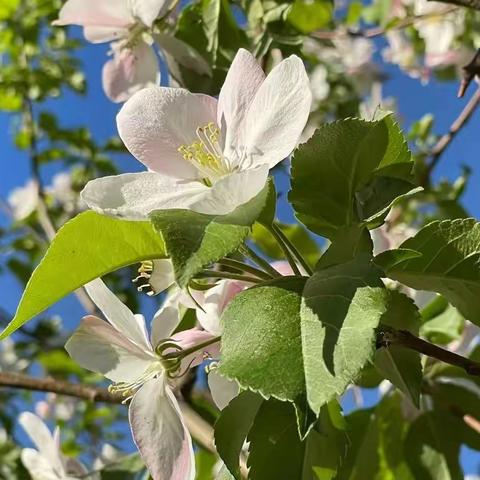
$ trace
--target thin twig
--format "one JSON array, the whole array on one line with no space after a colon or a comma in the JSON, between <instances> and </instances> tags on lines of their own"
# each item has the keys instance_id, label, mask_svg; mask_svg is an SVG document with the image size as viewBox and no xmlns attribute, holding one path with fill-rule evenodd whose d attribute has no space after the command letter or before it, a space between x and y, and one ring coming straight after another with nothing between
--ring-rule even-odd
<instances>
[{"instance_id":1,"label":"thin twig","mask_svg":"<svg viewBox=\"0 0 480 480\"><path fill-rule=\"evenodd\" d=\"M252 283L257 284L263 281L257 277L248 276L244 275L221 271L211 270L204 270L196 275L197 278L220 278L236 280L242 281L248 283Z\"/></svg>"},{"instance_id":2,"label":"thin twig","mask_svg":"<svg viewBox=\"0 0 480 480\"><path fill-rule=\"evenodd\" d=\"M217 263L226 267L236 270L240 272L248 273L254 275L259 278L265 280L271 280L273 277L269 274L252 266L242 262L229 258L225 258L217 261Z\"/></svg>"},{"instance_id":3,"label":"thin twig","mask_svg":"<svg viewBox=\"0 0 480 480\"><path fill-rule=\"evenodd\" d=\"M474 361L452 352L437 346L415 336L409 332L404 330L397 330L385 327L378 333L377 342L379 346L387 347L390 345L397 345L414 350L429 357L434 358L445 363L453 365L462 368L469 374L473 376L480 376L480 363Z\"/></svg>"},{"instance_id":4,"label":"thin twig","mask_svg":"<svg viewBox=\"0 0 480 480\"><path fill-rule=\"evenodd\" d=\"M253 249L246 244L243 244L239 249L240 253L246 257L251 259L254 262L261 267L273 277L280 277L281 275L275 268L271 266L269 262L256 253Z\"/></svg>"},{"instance_id":5,"label":"thin twig","mask_svg":"<svg viewBox=\"0 0 480 480\"><path fill-rule=\"evenodd\" d=\"M123 397L109 392L107 389L77 384L51 378L36 378L16 373L0 372L0 386L17 389L45 392L49 392L73 397L84 400L94 402L102 402L112 404L121 404L124 399ZM179 400L179 404L181 409L184 420L191 435L199 445L213 453L216 453L213 430L210 424L197 414L188 404L183 401Z\"/></svg>"},{"instance_id":6,"label":"thin twig","mask_svg":"<svg viewBox=\"0 0 480 480\"><path fill-rule=\"evenodd\" d=\"M319 39L326 40L332 40L348 36L355 37L372 38L383 35L391 31L401 30L413 25L417 22L434 18L447 14L459 9L457 6L449 6L441 11L412 16L404 19L399 20L396 24L388 27L374 27L363 30L347 30L319 31L313 33L312 36Z\"/></svg>"},{"instance_id":7,"label":"thin twig","mask_svg":"<svg viewBox=\"0 0 480 480\"><path fill-rule=\"evenodd\" d=\"M462 111L451 125L449 131L441 137L432 149L430 153L431 158L430 162L426 168L420 183L423 187L429 183L430 177L434 169L438 164L443 154L456 136L460 131L468 122L480 103L480 90L478 88Z\"/></svg>"}]
</instances>

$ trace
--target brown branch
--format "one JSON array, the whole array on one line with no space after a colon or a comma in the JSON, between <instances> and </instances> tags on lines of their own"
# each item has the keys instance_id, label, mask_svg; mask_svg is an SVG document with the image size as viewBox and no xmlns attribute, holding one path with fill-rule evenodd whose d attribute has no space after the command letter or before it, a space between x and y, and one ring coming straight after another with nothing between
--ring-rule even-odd
<instances>
[{"instance_id":1,"label":"brown branch","mask_svg":"<svg viewBox=\"0 0 480 480\"><path fill-rule=\"evenodd\" d=\"M431 160L422 176L420 183L422 186L426 186L429 182L432 172L439 162L443 154L456 136L460 131L469 121L480 103L480 89L477 89L475 93L459 115L451 125L449 131L441 137L432 149L430 153Z\"/></svg>"},{"instance_id":2,"label":"brown branch","mask_svg":"<svg viewBox=\"0 0 480 480\"><path fill-rule=\"evenodd\" d=\"M469 375L476 376L480 376L480 363L476 362L419 338L407 331L403 330L397 330L386 327L380 329L377 338L377 346L386 347L390 345L397 345L414 350L422 354L438 360L464 369Z\"/></svg>"},{"instance_id":3,"label":"brown branch","mask_svg":"<svg viewBox=\"0 0 480 480\"><path fill-rule=\"evenodd\" d=\"M0 386L10 388L44 392L49 392L69 396L88 401L95 402L103 402L111 404L120 404L124 397L110 393L107 389L71 383L66 381L49 378L36 378L16 373L0 372ZM187 427L195 441L204 448L213 453L216 453L214 442L213 428L185 402L180 400L179 404Z\"/></svg>"}]
</instances>

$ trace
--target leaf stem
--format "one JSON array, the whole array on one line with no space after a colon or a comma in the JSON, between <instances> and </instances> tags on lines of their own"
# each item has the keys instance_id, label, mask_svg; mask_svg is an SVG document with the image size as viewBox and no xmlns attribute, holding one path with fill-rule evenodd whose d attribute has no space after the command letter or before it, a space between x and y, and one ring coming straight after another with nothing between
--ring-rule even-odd
<instances>
[{"instance_id":1,"label":"leaf stem","mask_svg":"<svg viewBox=\"0 0 480 480\"><path fill-rule=\"evenodd\" d=\"M438 360L464 369L469 375L476 376L480 376L480 363L476 362L472 360L442 348L415 336L407 330L396 330L389 327L381 327L377 337L377 346L387 347L390 345L397 345L414 350L420 353Z\"/></svg>"},{"instance_id":2,"label":"leaf stem","mask_svg":"<svg viewBox=\"0 0 480 480\"><path fill-rule=\"evenodd\" d=\"M221 338L220 336L216 336L211 339L207 340L206 341L186 349L183 349L177 352L168 353L164 355L164 358L184 358L191 354L203 349L215 343L219 342Z\"/></svg>"},{"instance_id":3,"label":"leaf stem","mask_svg":"<svg viewBox=\"0 0 480 480\"><path fill-rule=\"evenodd\" d=\"M296 275L303 276L300 270L298 267L297 262L301 265L305 272L310 276L313 274L313 271L301 254L295 246L282 231L279 226L274 223L270 226L270 231L284 251L288 261L293 270Z\"/></svg>"},{"instance_id":4,"label":"leaf stem","mask_svg":"<svg viewBox=\"0 0 480 480\"><path fill-rule=\"evenodd\" d=\"M243 281L249 283L255 283L253 284L261 283L263 280L257 277L249 276L227 272L211 270L204 270L198 274L197 273L197 278L222 278Z\"/></svg>"},{"instance_id":5,"label":"leaf stem","mask_svg":"<svg viewBox=\"0 0 480 480\"><path fill-rule=\"evenodd\" d=\"M264 280L270 280L273 278L270 274L256 268L243 262L228 258L225 258L218 261L217 263L230 268L237 270L241 272L248 273L252 274Z\"/></svg>"},{"instance_id":6,"label":"leaf stem","mask_svg":"<svg viewBox=\"0 0 480 480\"><path fill-rule=\"evenodd\" d=\"M269 262L256 253L252 248L245 244L239 248L240 253L242 253L245 257L249 258L266 271L270 276L274 278L282 276L275 268L271 266Z\"/></svg>"}]
</instances>

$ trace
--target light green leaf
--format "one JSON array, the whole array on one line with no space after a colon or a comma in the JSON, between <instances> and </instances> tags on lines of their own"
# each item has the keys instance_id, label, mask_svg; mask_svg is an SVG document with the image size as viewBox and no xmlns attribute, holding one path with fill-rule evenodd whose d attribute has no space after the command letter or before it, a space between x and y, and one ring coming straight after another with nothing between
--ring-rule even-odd
<instances>
[{"instance_id":1,"label":"light green leaf","mask_svg":"<svg viewBox=\"0 0 480 480\"><path fill-rule=\"evenodd\" d=\"M396 345L392 345L377 349L375 356L375 365L379 372L410 399L415 406L419 407L420 394L423 378L420 354L412 350ZM407 330L416 335L418 333L420 322L420 315L417 308L411 299L396 291L391 291L389 301L388 309L381 320L382 324L396 329Z\"/></svg>"},{"instance_id":2,"label":"light green leaf","mask_svg":"<svg viewBox=\"0 0 480 480\"><path fill-rule=\"evenodd\" d=\"M222 318L224 329L222 340L222 359L220 365L220 372L227 377L236 379L241 386L258 392L267 397L272 396L279 399L293 401L301 398L305 391L305 386L302 357L300 322L301 295L306 278L285 277L271 282L267 285L250 289L237 295L224 312Z\"/></svg>"},{"instance_id":3,"label":"light green leaf","mask_svg":"<svg viewBox=\"0 0 480 480\"><path fill-rule=\"evenodd\" d=\"M366 363L372 360L375 351L376 329L387 308L388 300L388 291L384 289L379 272L371 263L368 257L360 256L356 260L318 271L307 280L303 294L301 313L301 325L302 347L308 401L314 412L318 413L322 405L343 392L348 384L354 381Z\"/></svg>"},{"instance_id":4,"label":"light green leaf","mask_svg":"<svg viewBox=\"0 0 480 480\"><path fill-rule=\"evenodd\" d=\"M246 438L252 426L259 409L264 400L262 397L249 391L244 391L236 397L224 408L215 424L215 443L218 453L229 471L236 479L241 479L239 464L239 459L242 448Z\"/></svg>"},{"instance_id":5,"label":"light green leaf","mask_svg":"<svg viewBox=\"0 0 480 480\"><path fill-rule=\"evenodd\" d=\"M163 237L168 255L172 261L177 282L182 287L186 286L191 279L206 266L222 258L235 250L241 245L248 235L252 225L260 215L267 201L270 183L268 183L262 191L253 199L237 208L229 214L220 216L202 214L187 210L172 209L154 211L150 215L154 227Z\"/></svg>"},{"instance_id":6,"label":"light green leaf","mask_svg":"<svg viewBox=\"0 0 480 480\"><path fill-rule=\"evenodd\" d=\"M316 131L312 138L296 150L292 162L292 188L289 197L298 219L314 232L333 239L339 229L365 222L371 227L379 225L394 200L400 196L412 191L415 187L412 174L413 163L404 138L397 124L393 121L392 116L388 115L379 120L370 122L357 119L348 119L325 125Z\"/></svg>"},{"instance_id":7,"label":"light green leaf","mask_svg":"<svg viewBox=\"0 0 480 480\"><path fill-rule=\"evenodd\" d=\"M0 339L7 337L26 322L65 296L92 280L122 267L148 259L165 258L165 249L163 241L148 222L133 222L110 218L88 210L65 224L59 231L39 265L35 270L27 285L14 318L2 333Z\"/></svg>"},{"instance_id":8,"label":"light green leaf","mask_svg":"<svg viewBox=\"0 0 480 480\"><path fill-rule=\"evenodd\" d=\"M413 237L404 242L400 248L413 250L421 253L421 257L401 259L397 258L393 264L391 260L391 253L387 252L376 257L375 262L384 269L389 277L418 290L434 291L445 296L449 302L457 308L463 316L480 326L480 224L473 219L462 219L432 222L421 230Z\"/></svg>"},{"instance_id":9,"label":"light green leaf","mask_svg":"<svg viewBox=\"0 0 480 480\"><path fill-rule=\"evenodd\" d=\"M298 30L303 33L307 34L326 26L331 22L333 14L333 3L329 0L317 0L311 1L299 0L295 0L291 6L287 13L286 20Z\"/></svg>"},{"instance_id":10,"label":"light green leaf","mask_svg":"<svg viewBox=\"0 0 480 480\"><path fill-rule=\"evenodd\" d=\"M447 305L443 312L422 324L420 330L421 336L434 343L445 345L460 338L464 328L465 322L464 318L454 306Z\"/></svg>"}]
</instances>

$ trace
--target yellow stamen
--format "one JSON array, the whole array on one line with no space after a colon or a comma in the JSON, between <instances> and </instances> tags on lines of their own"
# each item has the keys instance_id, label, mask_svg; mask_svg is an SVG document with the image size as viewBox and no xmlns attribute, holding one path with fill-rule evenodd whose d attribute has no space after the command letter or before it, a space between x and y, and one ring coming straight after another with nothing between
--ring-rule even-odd
<instances>
[{"instance_id":1,"label":"yellow stamen","mask_svg":"<svg viewBox=\"0 0 480 480\"><path fill-rule=\"evenodd\" d=\"M212 121L203 127L198 127L196 131L196 135L198 139L189 145L183 145L178 148L184 159L194 164L199 171L205 178L205 183L210 186L213 181L228 173L230 169L228 163L224 157L220 143L220 130Z\"/></svg>"}]
</instances>

